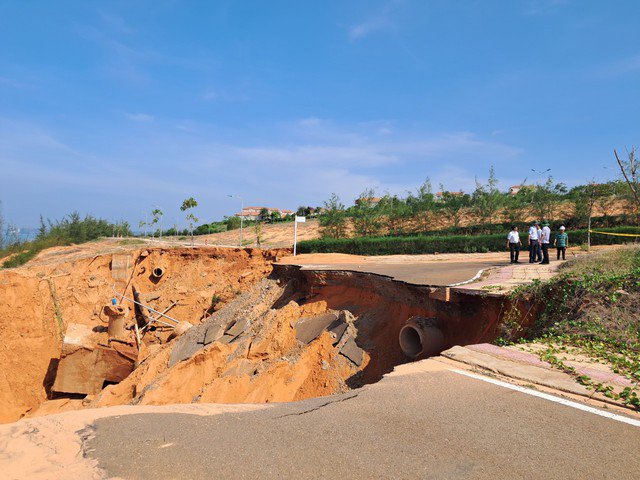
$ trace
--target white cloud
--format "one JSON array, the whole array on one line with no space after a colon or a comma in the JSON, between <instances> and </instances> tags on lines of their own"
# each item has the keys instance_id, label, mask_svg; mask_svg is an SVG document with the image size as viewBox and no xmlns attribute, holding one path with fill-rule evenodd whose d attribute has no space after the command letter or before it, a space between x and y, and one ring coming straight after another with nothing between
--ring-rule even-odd
<instances>
[{"instance_id":1,"label":"white cloud","mask_svg":"<svg viewBox=\"0 0 640 480\"><path fill-rule=\"evenodd\" d=\"M377 11L360 21L348 27L347 31L350 39L354 41L359 40L377 32L390 29L394 27L393 14L398 7L405 2L401 0L387 0Z\"/></svg>"},{"instance_id":2,"label":"white cloud","mask_svg":"<svg viewBox=\"0 0 640 480\"><path fill-rule=\"evenodd\" d=\"M370 122L348 125L337 124L329 120L312 117L261 129L250 134L244 131L225 132L225 139L220 138L219 127L193 121L153 122L145 130L123 128L109 132L109 142L77 153L43 127L33 126L14 129L10 135L0 135L0 160L9 190L29 188L29 171L37 171L37 191L31 192L35 219L43 205L54 208L47 198L70 198L89 211L128 212L130 221L137 223L135 206L155 202L164 206L177 205L188 194L202 200L202 215L211 220L230 214L236 206L226 200L226 193L242 194L247 203L267 203L284 208L294 208L301 204L320 204L333 192L338 193L347 204L366 188L374 188L380 193L403 194L418 187L428 175L436 188L441 181L449 188L472 189L475 175L485 175L490 164L508 163L522 153L519 149L470 132L437 133L402 129L381 136L379 130L384 123ZM117 198L108 200L89 194L104 178L119 178ZM130 118L145 121L149 114L127 114ZM56 207L62 211L47 214L53 217L64 215L66 207Z\"/></svg>"},{"instance_id":3,"label":"white cloud","mask_svg":"<svg viewBox=\"0 0 640 480\"><path fill-rule=\"evenodd\" d=\"M377 31L383 30L390 27L392 24L389 20L381 17L375 17L354 25L350 26L348 30L349 36L352 40L356 40L361 39Z\"/></svg>"},{"instance_id":4,"label":"white cloud","mask_svg":"<svg viewBox=\"0 0 640 480\"><path fill-rule=\"evenodd\" d=\"M206 101L212 101L217 99L220 97L219 93L214 90L211 89L206 91L205 92L202 96L202 99Z\"/></svg>"},{"instance_id":5,"label":"white cloud","mask_svg":"<svg viewBox=\"0 0 640 480\"><path fill-rule=\"evenodd\" d=\"M310 118L306 118L299 120L298 124L304 127L314 127L320 125L321 121L319 118L311 117Z\"/></svg>"},{"instance_id":6,"label":"white cloud","mask_svg":"<svg viewBox=\"0 0 640 480\"><path fill-rule=\"evenodd\" d=\"M571 2L571 0L528 0L525 4L524 15L542 15L555 12L554 11L558 8Z\"/></svg>"},{"instance_id":7,"label":"white cloud","mask_svg":"<svg viewBox=\"0 0 640 480\"><path fill-rule=\"evenodd\" d=\"M626 58L620 59L600 67L596 71L596 76L603 77L619 76L640 71L640 53Z\"/></svg>"},{"instance_id":8,"label":"white cloud","mask_svg":"<svg viewBox=\"0 0 640 480\"><path fill-rule=\"evenodd\" d=\"M150 122L154 120L154 117L151 115L143 113L125 113L126 117L131 120L137 122Z\"/></svg>"}]
</instances>

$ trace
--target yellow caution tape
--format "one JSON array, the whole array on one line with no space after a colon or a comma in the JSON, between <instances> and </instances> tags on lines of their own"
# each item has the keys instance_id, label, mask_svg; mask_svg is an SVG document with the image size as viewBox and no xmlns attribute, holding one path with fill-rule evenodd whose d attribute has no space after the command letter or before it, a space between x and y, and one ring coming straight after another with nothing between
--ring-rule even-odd
<instances>
[{"instance_id":1,"label":"yellow caution tape","mask_svg":"<svg viewBox=\"0 0 640 480\"><path fill-rule=\"evenodd\" d=\"M592 233L614 236L636 237L640 237L640 233L636 234L620 233L604 232L595 230L588 230Z\"/></svg>"}]
</instances>

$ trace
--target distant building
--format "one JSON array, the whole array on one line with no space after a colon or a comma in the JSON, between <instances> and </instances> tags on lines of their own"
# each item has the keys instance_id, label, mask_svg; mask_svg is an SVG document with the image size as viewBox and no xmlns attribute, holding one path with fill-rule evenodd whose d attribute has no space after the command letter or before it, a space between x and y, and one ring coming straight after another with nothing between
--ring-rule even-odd
<instances>
[{"instance_id":1,"label":"distant building","mask_svg":"<svg viewBox=\"0 0 640 480\"><path fill-rule=\"evenodd\" d=\"M464 195L464 192L460 191L454 192L445 192L439 191L435 193L435 197L436 201L442 201L444 197L444 193L447 193L454 196L460 196Z\"/></svg>"},{"instance_id":2,"label":"distant building","mask_svg":"<svg viewBox=\"0 0 640 480\"><path fill-rule=\"evenodd\" d=\"M275 212L279 213L281 217L289 216L295 213L291 210L283 209L267 207L257 206L247 206L240 212L234 215L243 218L246 220L257 220L260 218L260 214L263 209L266 209L270 215Z\"/></svg>"}]
</instances>

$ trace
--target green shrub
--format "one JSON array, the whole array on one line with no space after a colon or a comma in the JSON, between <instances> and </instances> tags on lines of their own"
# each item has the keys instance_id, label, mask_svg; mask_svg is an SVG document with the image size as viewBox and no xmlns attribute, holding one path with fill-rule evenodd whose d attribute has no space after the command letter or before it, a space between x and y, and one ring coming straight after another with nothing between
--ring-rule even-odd
<instances>
[{"instance_id":1,"label":"green shrub","mask_svg":"<svg viewBox=\"0 0 640 480\"><path fill-rule=\"evenodd\" d=\"M0 261L0 268L13 268L22 265L33 258L41 251L50 247L84 243L103 237L118 234L125 236L132 235L127 221L115 224L103 219L98 219L88 215L83 218L76 212L74 212L56 223L49 222L48 229L43 222L39 235L35 240L18 244L12 245L5 249L0 251L0 257L12 255L8 260Z\"/></svg>"},{"instance_id":2,"label":"green shrub","mask_svg":"<svg viewBox=\"0 0 640 480\"><path fill-rule=\"evenodd\" d=\"M329 238L302 241L298 245L298 252L303 253L344 253L366 255L453 253L466 253L500 251L504 251L506 246L507 230L500 234L484 235L452 235L446 236L428 235L397 237L366 237L333 239ZM634 241L634 237L619 237L593 233L591 240L592 245L604 245L630 243ZM586 243L588 231L584 230L568 231L570 246ZM615 233L640 233L638 227L619 227L598 230ZM527 232L520 232L525 250Z\"/></svg>"}]
</instances>

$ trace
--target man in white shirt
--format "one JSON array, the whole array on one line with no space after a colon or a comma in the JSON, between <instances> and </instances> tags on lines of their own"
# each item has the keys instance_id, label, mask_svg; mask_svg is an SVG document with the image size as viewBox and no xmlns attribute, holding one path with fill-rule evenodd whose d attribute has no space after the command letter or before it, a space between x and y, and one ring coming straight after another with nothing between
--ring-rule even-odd
<instances>
[{"instance_id":1,"label":"man in white shirt","mask_svg":"<svg viewBox=\"0 0 640 480\"><path fill-rule=\"evenodd\" d=\"M510 251L510 255L511 263L519 263L519 253L522 243L520 240L517 226L512 226L512 228L508 235L507 242L507 247Z\"/></svg>"},{"instance_id":2,"label":"man in white shirt","mask_svg":"<svg viewBox=\"0 0 640 480\"><path fill-rule=\"evenodd\" d=\"M529 229L529 235L528 239L529 249L529 263L535 263L538 249L539 245L538 226L539 224L536 220Z\"/></svg>"},{"instance_id":3,"label":"man in white shirt","mask_svg":"<svg viewBox=\"0 0 640 480\"><path fill-rule=\"evenodd\" d=\"M542 249L543 257L541 264L550 264L549 256L549 252L548 252L551 234L551 230L550 230L548 222L544 222L543 225L541 239L541 245Z\"/></svg>"}]
</instances>

